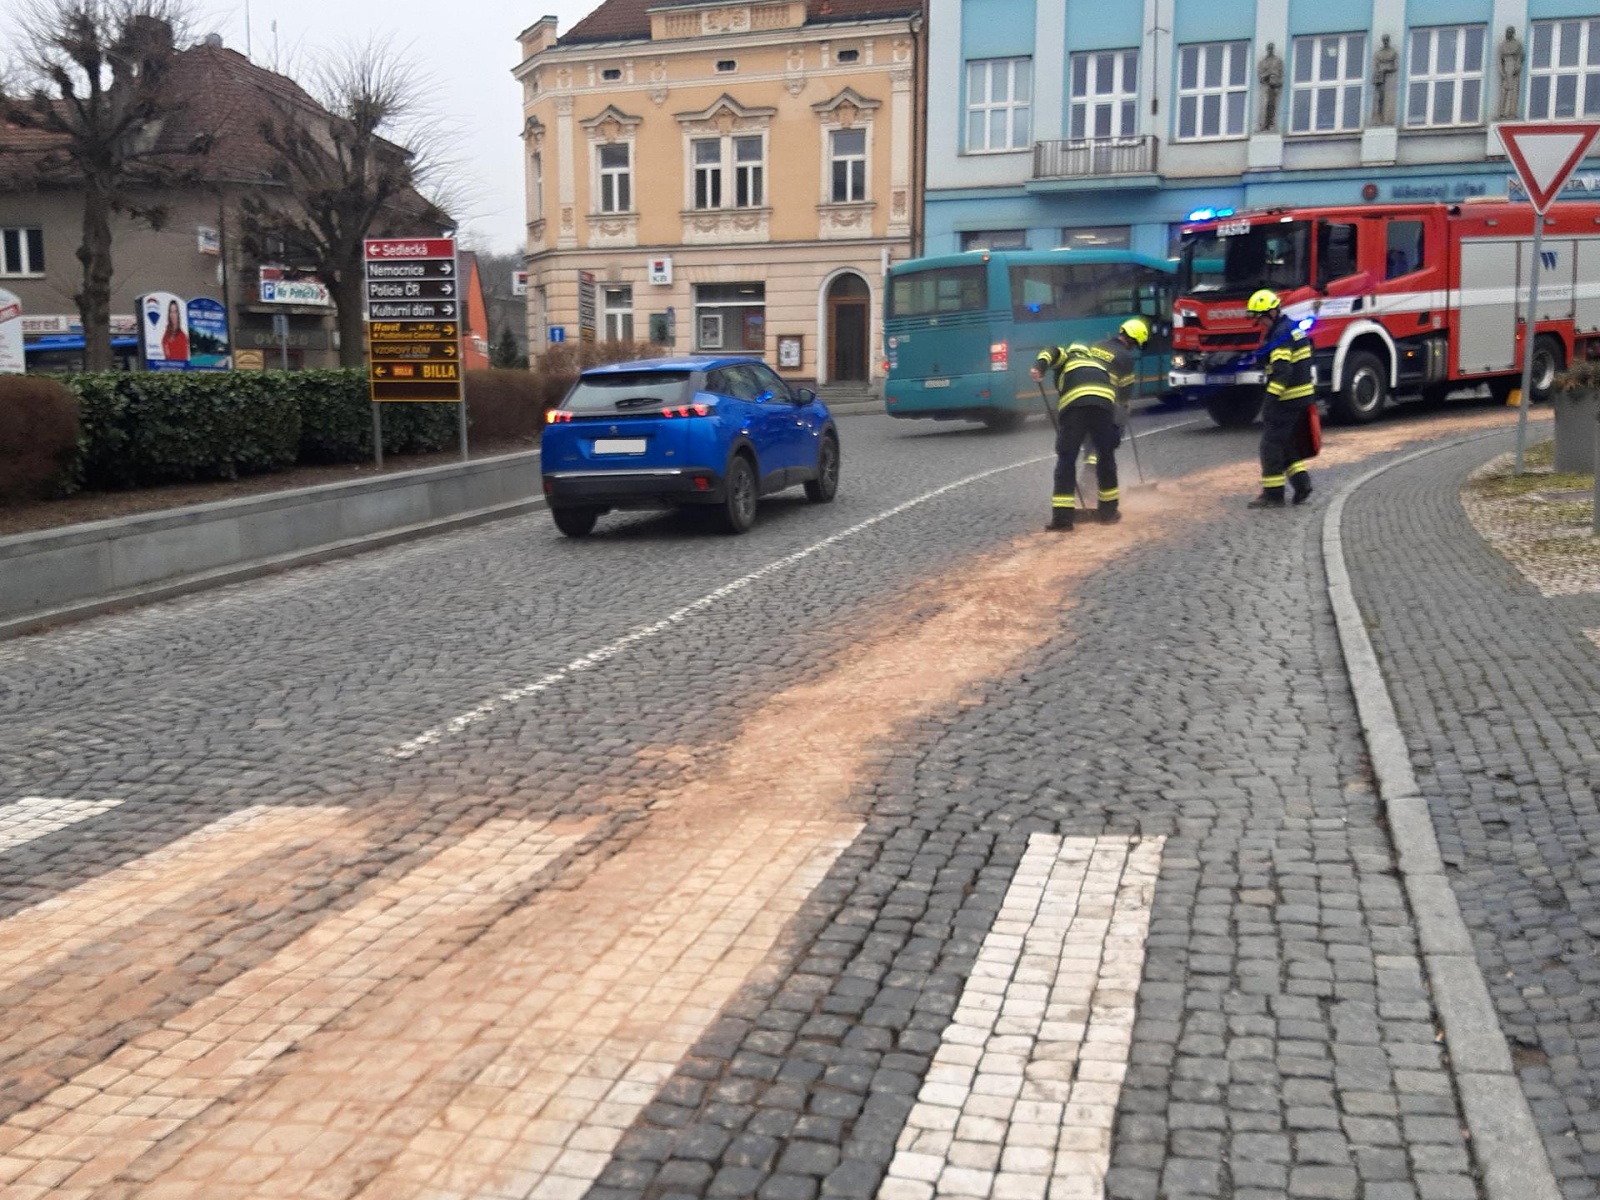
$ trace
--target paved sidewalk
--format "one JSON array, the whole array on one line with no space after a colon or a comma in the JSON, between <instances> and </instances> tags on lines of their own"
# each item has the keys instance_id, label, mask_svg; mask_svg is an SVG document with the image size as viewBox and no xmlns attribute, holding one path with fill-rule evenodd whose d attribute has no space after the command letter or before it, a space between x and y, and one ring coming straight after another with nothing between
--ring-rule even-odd
<instances>
[{"instance_id":1,"label":"paved sidewalk","mask_svg":"<svg viewBox=\"0 0 1600 1200\"><path fill-rule=\"evenodd\" d=\"M1357 492L1346 510L1345 545L1354 585L1386 676L1457 896L1551 1162L1568 1200L1600 1195L1600 743L1600 652L1585 632L1600 629L1600 592L1545 597L1480 537L1463 510L1459 493L1470 472L1511 445L1507 434L1398 465Z\"/></svg>"}]
</instances>

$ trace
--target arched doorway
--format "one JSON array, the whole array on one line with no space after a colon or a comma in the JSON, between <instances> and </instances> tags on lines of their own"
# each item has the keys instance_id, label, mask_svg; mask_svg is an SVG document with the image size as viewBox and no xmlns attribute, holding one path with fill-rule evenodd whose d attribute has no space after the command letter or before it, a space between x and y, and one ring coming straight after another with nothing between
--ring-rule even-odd
<instances>
[{"instance_id":1,"label":"arched doorway","mask_svg":"<svg viewBox=\"0 0 1600 1200\"><path fill-rule=\"evenodd\" d=\"M828 287L826 297L827 343L827 377L830 382L865 382L869 378L868 361L870 338L870 289L865 279L857 273L847 272L837 276Z\"/></svg>"}]
</instances>

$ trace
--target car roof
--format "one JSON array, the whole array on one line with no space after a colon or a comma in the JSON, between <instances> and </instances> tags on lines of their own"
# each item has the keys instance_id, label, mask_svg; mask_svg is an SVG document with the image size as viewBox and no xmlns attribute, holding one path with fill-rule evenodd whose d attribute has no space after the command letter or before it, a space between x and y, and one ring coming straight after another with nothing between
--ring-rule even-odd
<instances>
[{"instance_id":1,"label":"car roof","mask_svg":"<svg viewBox=\"0 0 1600 1200\"><path fill-rule=\"evenodd\" d=\"M692 371L703 372L734 364L762 362L761 358L751 355L732 355L728 356L680 356L633 360L588 368L581 373L585 376L601 376L614 373L649 371Z\"/></svg>"}]
</instances>

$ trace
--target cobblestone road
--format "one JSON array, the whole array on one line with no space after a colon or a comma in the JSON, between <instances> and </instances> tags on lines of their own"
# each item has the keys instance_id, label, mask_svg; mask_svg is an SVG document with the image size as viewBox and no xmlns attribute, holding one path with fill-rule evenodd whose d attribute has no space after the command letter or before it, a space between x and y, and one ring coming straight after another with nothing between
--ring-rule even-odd
<instances>
[{"instance_id":1,"label":"cobblestone road","mask_svg":"<svg viewBox=\"0 0 1600 1200\"><path fill-rule=\"evenodd\" d=\"M1378 817L1322 587L1318 509L1249 514L1254 436L1193 427L1149 437L1141 457L1162 488L1130 495L1122 526L1045 538L1046 434L925 429L860 417L844 424L847 482L834 506L771 502L751 536L719 539L682 517L613 518L595 540L565 543L537 516L0 644L0 1196L758 1196L1156 1196L1454 1197L1478 1195L1390 847ZM1503 413L1466 410L1331 437L1320 488L1403 443L1502 424Z\"/></svg>"},{"instance_id":2,"label":"cobblestone road","mask_svg":"<svg viewBox=\"0 0 1600 1200\"><path fill-rule=\"evenodd\" d=\"M1467 473L1512 443L1499 437L1419 459L1389 472L1358 493L1345 518L1353 574L1439 836L1440 846L1553 1166L1569 1200L1600 1195L1600 834L1600 661L1584 630L1600 628L1600 595L1543 596L1471 530L1458 498Z\"/></svg>"}]
</instances>

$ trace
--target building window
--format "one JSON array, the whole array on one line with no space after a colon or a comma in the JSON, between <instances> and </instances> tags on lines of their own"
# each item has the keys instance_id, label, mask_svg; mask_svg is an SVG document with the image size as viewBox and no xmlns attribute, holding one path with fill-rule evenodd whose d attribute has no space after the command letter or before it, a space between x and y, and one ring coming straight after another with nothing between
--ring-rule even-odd
<instances>
[{"instance_id":1,"label":"building window","mask_svg":"<svg viewBox=\"0 0 1600 1200\"><path fill-rule=\"evenodd\" d=\"M735 207L760 207L763 203L763 140L760 135L736 137L732 139L733 144L735 179Z\"/></svg>"},{"instance_id":2,"label":"building window","mask_svg":"<svg viewBox=\"0 0 1600 1200\"><path fill-rule=\"evenodd\" d=\"M1245 136L1249 67L1247 41L1182 46L1179 52L1178 113L1176 137L1180 140L1207 140Z\"/></svg>"},{"instance_id":3,"label":"building window","mask_svg":"<svg viewBox=\"0 0 1600 1200\"><path fill-rule=\"evenodd\" d=\"M970 231L961 233L961 251L1027 249L1027 233L1025 229L1011 229L1009 230Z\"/></svg>"},{"instance_id":4,"label":"building window","mask_svg":"<svg viewBox=\"0 0 1600 1200\"><path fill-rule=\"evenodd\" d=\"M722 207L722 139L697 139L692 142L694 169L694 208L699 209L713 209Z\"/></svg>"},{"instance_id":5,"label":"building window","mask_svg":"<svg viewBox=\"0 0 1600 1200\"><path fill-rule=\"evenodd\" d=\"M623 213L632 211L631 198L631 145L626 142L598 146L600 195L600 211L604 213Z\"/></svg>"},{"instance_id":6,"label":"building window","mask_svg":"<svg viewBox=\"0 0 1600 1200\"><path fill-rule=\"evenodd\" d=\"M1441 127L1478 124L1481 119L1486 27L1481 25L1417 29L1412 31L1410 44L1407 124L1414 127Z\"/></svg>"},{"instance_id":7,"label":"building window","mask_svg":"<svg viewBox=\"0 0 1600 1200\"><path fill-rule=\"evenodd\" d=\"M13 276L42 275L45 269L45 261L42 228L7 228L0 231L0 275Z\"/></svg>"},{"instance_id":8,"label":"building window","mask_svg":"<svg viewBox=\"0 0 1600 1200\"><path fill-rule=\"evenodd\" d=\"M633 338L633 299L631 286L608 286L603 289L603 340L614 342L631 342Z\"/></svg>"},{"instance_id":9,"label":"building window","mask_svg":"<svg viewBox=\"0 0 1600 1200\"><path fill-rule=\"evenodd\" d=\"M531 159L533 202L533 212L535 220L543 218L544 206L542 154L534 153Z\"/></svg>"},{"instance_id":10,"label":"building window","mask_svg":"<svg viewBox=\"0 0 1600 1200\"><path fill-rule=\"evenodd\" d=\"M967 64L967 128L966 149L968 153L999 152L1027 148L1031 137L1031 58L973 60Z\"/></svg>"},{"instance_id":11,"label":"building window","mask_svg":"<svg viewBox=\"0 0 1600 1200\"><path fill-rule=\"evenodd\" d=\"M1061 231L1059 247L1073 249L1129 249L1131 244L1131 226L1090 226L1086 227L1068 227Z\"/></svg>"},{"instance_id":12,"label":"building window","mask_svg":"<svg viewBox=\"0 0 1600 1200\"><path fill-rule=\"evenodd\" d=\"M1533 26L1528 119L1533 120L1600 116L1600 19L1536 21Z\"/></svg>"},{"instance_id":13,"label":"building window","mask_svg":"<svg viewBox=\"0 0 1600 1200\"><path fill-rule=\"evenodd\" d=\"M834 203L849 203L866 201L866 130L853 128L830 131L831 185L831 198Z\"/></svg>"},{"instance_id":14,"label":"building window","mask_svg":"<svg viewBox=\"0 0 1600 1200\"><path fill-rule=\"evenodd\" d=\"M839 51L836 56L837 62L841 64L853 64L859 61L860 51L857 49L844 49Z\"/></svg>"},{"instance_id":15,"label":"building window","mask_svg":"<svg viewBox=\"0 0 1600 1200\"><path fill-rule=\"evenodd\" d=\"M1075 140L1093 138L1132 137L1136 129L1138 74L1138 50L1115 50L1072 54L1070 67L1071 95L1069 137Z\"/></svg>"},{"instance_id":16,"label":"building window","mask_svg":"<svg viewBox=\"0 0 1600 1200\"><path fill-rule=\"evenodd\" d=\"M622 70L619 68L608 68L602 70L601 76L604 81L620 81L622 77Z\"/></svg>"},{"instance_id":17,"label":"building window","mask_svg":"<svg viewBox=\"0 0 1600 1200\"><path fill-rule=\"evenodd\" d=\"M737 67L736 60L718 60L715 64L715 70L720 73L731 73L736 71Z\"/></svg>"},{"instance_id":18,"label":"building window","mask_svg":"<svg viewBox=\"0 0 1600 1200\"><path fill-rule=\"evenodd\" d=\"M696 350L739 350L762 353L765 343L765 288L764 283L696 284L694 295Z\"/></svg>"},{"instance_id":19,"label":"building window","mask_svg":"<svg viewBox=\"0 0 1600 1200\"><path fill-rule=\"evenodd\" d=\"M1290 133L1319 133L1357 131L1362 126L1361 113L1366 37L1364 33L1298 37L1294 39Z\"/></svg>"}]
</instances>

